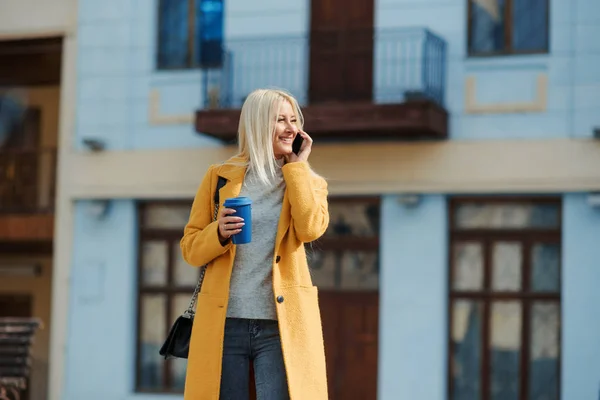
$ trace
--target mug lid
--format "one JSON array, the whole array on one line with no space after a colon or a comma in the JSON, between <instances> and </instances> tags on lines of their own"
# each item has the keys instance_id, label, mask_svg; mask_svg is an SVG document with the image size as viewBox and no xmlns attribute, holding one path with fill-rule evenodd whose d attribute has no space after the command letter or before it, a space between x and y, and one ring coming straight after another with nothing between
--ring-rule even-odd
<instances>
[{"instance_id":1,"label":"mug lid","mask_svg":"<svg viewBox=\"0 0 600 400\"><path fill-rule=\"evenodd\" d=\"M238 197L234 198L230 198L226 199L223 205L227 207L236 207L240 206L251 205L252 204L252 200L250 198L246 197Z\"/></svg>"}]
</instances>

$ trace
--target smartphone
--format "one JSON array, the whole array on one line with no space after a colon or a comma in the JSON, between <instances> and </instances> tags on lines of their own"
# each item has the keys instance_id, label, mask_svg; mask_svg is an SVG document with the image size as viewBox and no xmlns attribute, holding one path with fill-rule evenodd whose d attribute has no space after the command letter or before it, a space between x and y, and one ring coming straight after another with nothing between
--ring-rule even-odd
<instances>
[{"instance_id":1,"label":"smartphone","mask_svg":"<svg viewBox=\"0 0 600 400\"><path fill-rule=\"evenodd\" d=\"M292 147L292 151L297 155L299 153L304 139L303 138L300 134L297 134L293 142Z\"/></svg>"}]
</instances>

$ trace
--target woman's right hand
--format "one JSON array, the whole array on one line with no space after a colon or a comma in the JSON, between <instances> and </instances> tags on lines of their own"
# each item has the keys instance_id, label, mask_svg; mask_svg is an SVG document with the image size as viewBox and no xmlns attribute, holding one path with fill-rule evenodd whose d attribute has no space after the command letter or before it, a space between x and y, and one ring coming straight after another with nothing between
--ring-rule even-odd
<instances>
[{"instance_id":1,"label":"woman's right hand","mask_svg":"<svg viewBox=\"0 0 600 400\"><path fill-rule=\"evenodd\" d=\"M220 242L223 243L227 241L231 236L241 232L241 228L245 225L243 218L235 216L230 215L235 214L236 210L228 208L223 208L220 212L217 220L218 222L218 234Z\"/></svg>"}]
</instances>

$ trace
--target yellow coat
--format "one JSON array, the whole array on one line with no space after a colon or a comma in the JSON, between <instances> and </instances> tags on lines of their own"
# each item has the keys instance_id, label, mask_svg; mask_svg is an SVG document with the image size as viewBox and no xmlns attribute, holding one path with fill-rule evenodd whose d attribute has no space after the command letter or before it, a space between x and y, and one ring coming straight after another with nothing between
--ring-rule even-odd
<instances>
[{"instance_id":1,"label":"yellow coat","mask_svg":"<svg viewBox=\"0 0 600 400\"><path fill-rule=\"evenodd\" d=\"M316 240L325 232L329 222L326 181L313 173L306 162L295 162L284 165L282 169L286 186L276 239L273 263L273 291L291 400L328 400L324 348L317 289L312 283L305 252L304 243ZM223 164L210 167L197 192L181 243L183 257L190 265L199 266L209 263L196 309L188 360L184 400L219 400L225 318L228 304L230 280L236 248L231 242L224 246L219 242L217 222L212 222L214 209L213 196L219 175L226 178L228 182L220 191L220 202L239 195L245 174L245 168L228 164ZM283 303L276 302L277 296L283 296Z\"/></svg>"}]
</instances>

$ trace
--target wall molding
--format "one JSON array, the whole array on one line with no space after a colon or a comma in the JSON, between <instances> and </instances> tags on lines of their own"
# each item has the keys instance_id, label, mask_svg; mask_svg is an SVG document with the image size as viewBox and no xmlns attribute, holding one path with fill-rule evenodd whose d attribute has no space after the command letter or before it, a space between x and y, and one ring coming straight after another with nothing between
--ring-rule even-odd
<instances>
[{"instance_id":1,"label":"wall molding","mask_svg":"<svg viewBox=\"0 0 600 400\"><path fill-rule=\"evenodd\" d=\"M481 104L477 99L477 78L471 75L466 78L464 90L465 94L465 113L470 114L498 114L513 113L536 112L546 112L547 106L548 78L546 73L539 73L537 78L535 98L530 102L517 102L497 103Z\"/></svg>"},{"instance_id":2,"label":"wall molding","mask_svg":"<svg viewBox=\"0 0 600 400\"><path fill-rule=\"evenodd\" d=\"M600 141L589 139L556 139L550 140L463 141L442 142L325 144L315 146L311 155L311 165L328 180L331 193L340 195L359 194L427 193L463 193L467 194L500 193L551 193L600 191ZM72 155L71 173L68 177L63 194L71 199L110 198L193 198L204 173L210 164L221 162L236 152L236 146L222 146L191 149L104 152L95 154L77 153Z\"/></svg>"},{"instance_id":3,"label":"wall molding","mask_svg":"<svg viewBox=\"0 0 600 400\"><path fill-rule=\"evenodd\" d=\"M49 400L62 400L68 395L65 390L69 332L70 304L70 290L72 285L71 266L73 246L74 214L73 205L67 196L61 195L69 185L70 161L76 124L77 86L78 28L79 0L64 0L69 5L64 9L66 13L62 53L59 111L57 179L55 210L54 239L54 249L52 261L51 316L49 327L50 340L49 349L49 361L47 378L48 386L47 395Z\"/></svg>"},{"instance_id":4,"label":"wall molding","mask_svg":"<svg viewBox=\"0 0 600 400\"><path fill-rule=\"evenodd\" d=\"M158 89L151 89L148 99L149 105L149 123L154 126L169 125L187 125L194 124L194 114L163 114L161 111L161 96Z\"/></svg>"}]
</instances>

